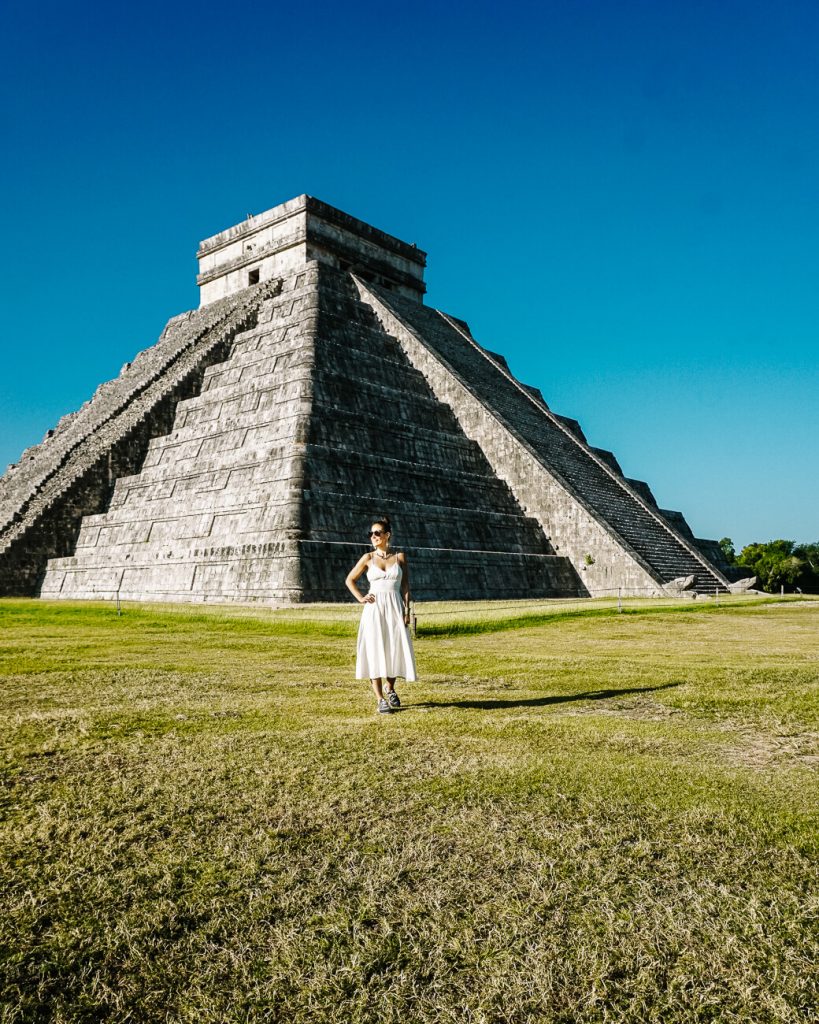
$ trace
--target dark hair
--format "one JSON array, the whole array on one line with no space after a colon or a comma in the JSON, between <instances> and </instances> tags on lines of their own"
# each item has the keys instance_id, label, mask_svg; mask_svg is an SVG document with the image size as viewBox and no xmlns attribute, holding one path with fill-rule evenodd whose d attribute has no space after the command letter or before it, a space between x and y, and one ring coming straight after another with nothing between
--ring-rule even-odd
<instances>
[{"instance_id":1,"label":"dark hair","mask_svg":"<svg viewBox=\"0 0 819 1024\"><path fill-rule=\"evenodd\" d=\"M388 516L382 516L375 518L371 521L371 525L378 525L386 532L392 533L391 523Z\"/></svg>"}]
</instances>

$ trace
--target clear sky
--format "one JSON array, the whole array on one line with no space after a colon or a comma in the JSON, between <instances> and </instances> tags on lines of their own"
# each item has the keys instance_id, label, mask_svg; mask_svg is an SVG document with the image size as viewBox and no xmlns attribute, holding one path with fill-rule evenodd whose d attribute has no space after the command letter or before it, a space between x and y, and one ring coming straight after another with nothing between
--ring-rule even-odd
<instances>
[{"instance_id":1,"label":"clear sky","mask_svg":"<svg viewBox=\"0 0 819 1024\"><path fill-rule=\"evenodd\" d=\"M683 510L697 535L736 540L819 539L819 172L819 4L812 2L619 0L386 4L294 2L88 4L6 0L0 24L3 236L1 249L0 470L157 337L168 317L198 305L194 255L198 240L305 191L428 250L428 302L467 320L479 342L504 354L522 381L539 386L553 410L579 419L591 443L614 450L627 474L648 480L662 506Z\"/></svg>"}]
</instances>

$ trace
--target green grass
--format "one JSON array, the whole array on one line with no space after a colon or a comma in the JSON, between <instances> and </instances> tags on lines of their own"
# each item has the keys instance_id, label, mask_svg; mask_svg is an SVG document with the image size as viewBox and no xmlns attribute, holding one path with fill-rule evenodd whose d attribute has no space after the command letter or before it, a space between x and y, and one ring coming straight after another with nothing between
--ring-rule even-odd
<instances>
[{"instance_id":1,"label":"green grass","mask_svg":"<svg viewBox=\"0 0 819 1024\"><path fill-rule=\"evenodd\" d=\"M10 1022L437 1022L516 1022L805 1022L817 1014L816 776L819 730L819 602L741 599L627 602L622 615L611 601L421 606L416 647L422 681L399 688L406 706L399 715L376 717L367 685L353 680L357 607L327 605L283 610L126 606L120 618L111 605L0 601L0 703L2 738L0 1021Z\"/></svg>"}]
</instances>

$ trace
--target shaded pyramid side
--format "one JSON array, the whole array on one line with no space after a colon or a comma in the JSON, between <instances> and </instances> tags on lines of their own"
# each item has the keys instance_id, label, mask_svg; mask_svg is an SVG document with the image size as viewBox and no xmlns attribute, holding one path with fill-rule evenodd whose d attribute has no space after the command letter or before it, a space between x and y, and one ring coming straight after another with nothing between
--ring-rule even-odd
<instances>
[{"instance_id":1,"label":"shaded pyramid side","mask_svg":"<svg viewBox=\"0 0 819 1024\"><path fill-rule=\"evenodd\" d=\"M477 345L464 323L430 308L413 303L357 279L358 292L377 314L385 330L399 340L411 363L426 375L438 398L450 404L466 433L479 441L497 474L507 481L523 507L536 517L561 554L569 555L591 593L604 594L622 587L638 593L657 592L677 578L693 576L698 589L711 592L728 587L726 578L653 504L642 497L623 476L611 453L589 447L576 424L552 413L538 391L516 382L503 358Z\"/></svg>"},{"instance_id":2,"label":"shaded pyramid side","mask_svg":"<svg viewBox=\"0 0 819 1024\"><path fill-rule=\"evenodd\" d=\"M556 554L536 520L526 515L507 485L496 475L477 443L466 436L451 409L436 398L422 374L412 366L396 340L385 333L371 309L362 303L349 275L322 264L318 271L320 280L312 411L305 453L302 560L305 599L336 600L347 597L342 578L370 544L365 534L375 516L388 513L393 523L393 543L410 554L413 592L419 599L510 598L582 595L586 590L568 560Z\"/></svg>"}]
</instances>

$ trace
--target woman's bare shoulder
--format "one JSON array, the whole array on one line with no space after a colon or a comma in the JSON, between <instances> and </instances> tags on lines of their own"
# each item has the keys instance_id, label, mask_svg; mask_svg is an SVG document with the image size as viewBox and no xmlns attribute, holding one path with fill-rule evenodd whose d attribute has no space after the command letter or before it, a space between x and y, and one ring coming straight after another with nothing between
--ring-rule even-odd
<instances>
[{"instance_id":1,"label":"woman's bare shoulder","mask_svg":"<svg viewBox=\"0 0 819 1024\"><path fill-rule=\"evenodd\" d=\"M360 573L369 563L371 556L370 552L365 552L359 559L351 571L351 575L355 573Z\"/></svg>"},{"instance_id":2,"label":"woman's bare shoulder","mask_svg":"<svg viewBox=\"0 0 819 1024\"><path fill-rule=\"evenodd\" d=\"M397 553L397 560L401 565L406 565L408 561L408 557L406 552L402 551Z\"/></svg>"}]
</instances>

